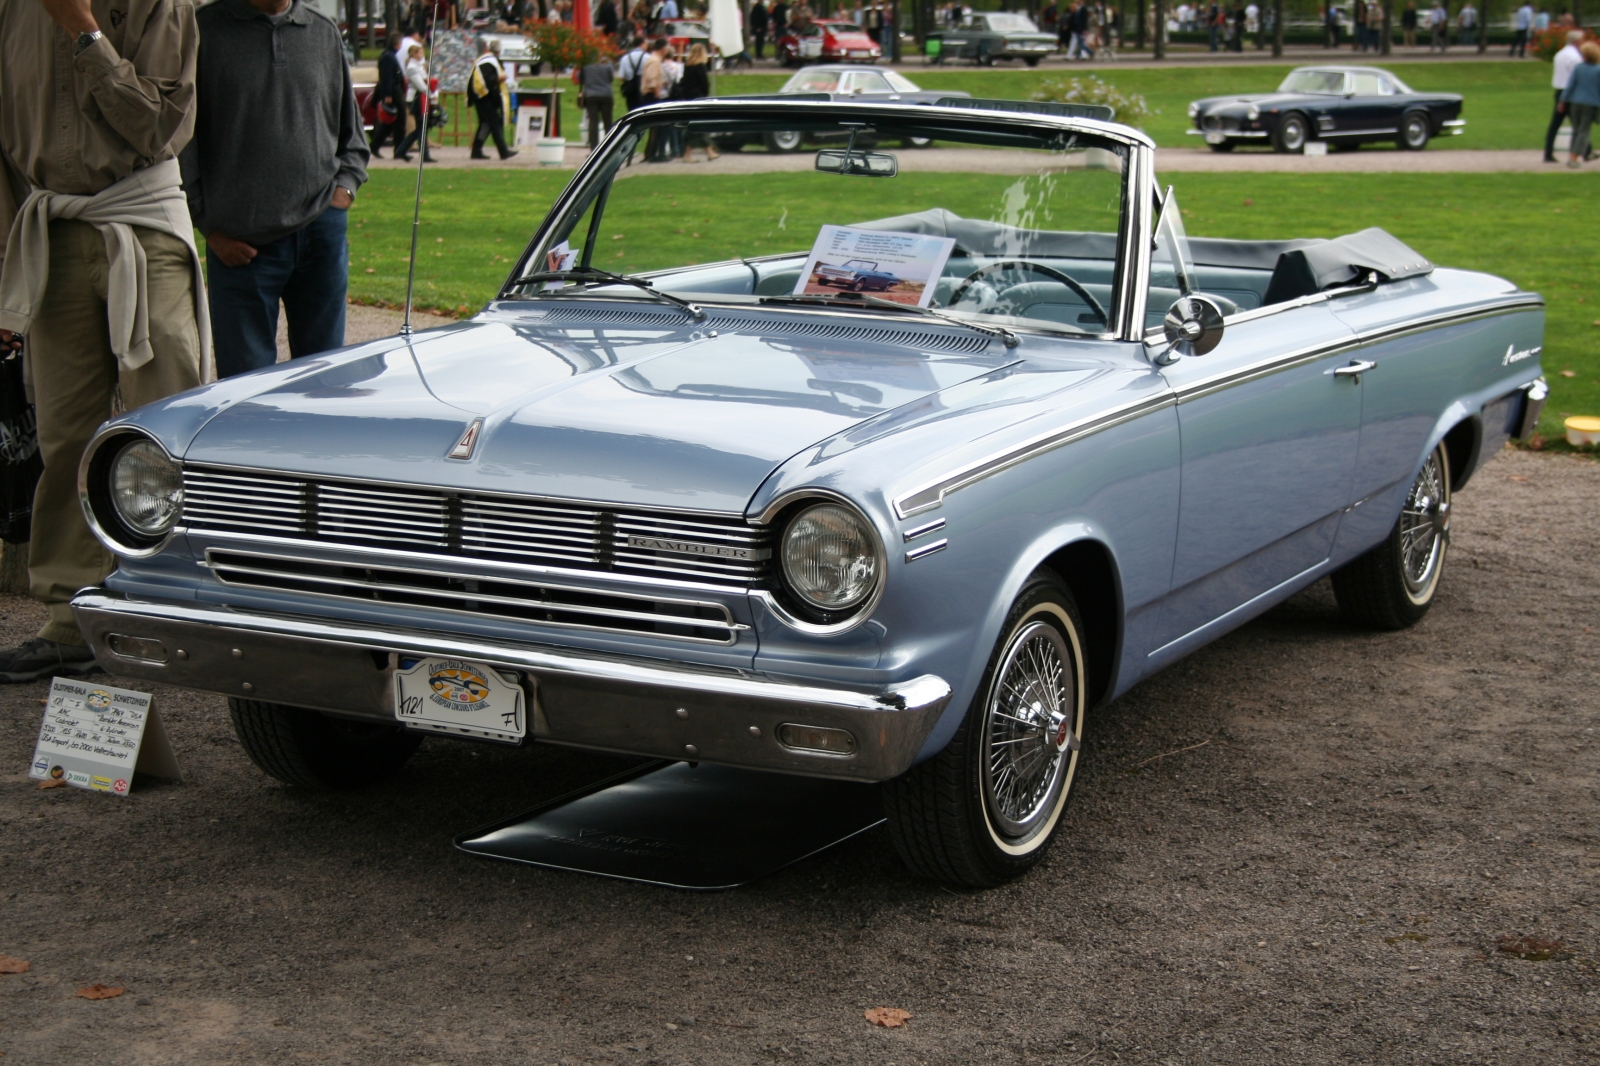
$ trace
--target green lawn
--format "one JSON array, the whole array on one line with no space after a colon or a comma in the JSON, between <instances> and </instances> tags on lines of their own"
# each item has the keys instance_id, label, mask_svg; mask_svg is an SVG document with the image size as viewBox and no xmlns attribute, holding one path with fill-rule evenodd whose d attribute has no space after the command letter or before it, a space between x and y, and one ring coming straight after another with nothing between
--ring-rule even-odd
<instances>
[{"instance_id":1,"label":"green lawn","mask_svg":"<svg viewBox=\"0 0 1600 1066\"><path fill-rule=\"evenodd\" d=\"M1591 197L1600 192L1593 176L1550 174L1385 174L1381 175L1185 174L1175 178L1191 235L1248 238L1331 236L1380 225L1441 264L1492 272L1545 296L1549 304L1544 363L1553 391L1541 429L1546 436L1560 436L1562 416L1600 413L1600 248L1591 240L1565 238L1567 229L1581 234ZM421 232L417 289L419 306L460 314L474 310L493 295L568 174L532 171L429 170ZM848 223L943 203L955 211L992 193L993 177L979 175L908 174L890 182L858 182L847 209L808 195L793 175L711 176L678 173L629 179L647 182L702 241L709 259L721 248L738 249L747 234L771 230L778 212L789 209L795 249L808 247L816 218ZM411 216L411 172L377 170L351 215L351 297L363 302L392 305L403 301Z\"/></svg>"},{"instance_id":2,"label":"green lawn","mask_svg":"<svg viewBox=\"0 0 1600 1066\"><path fill-rule=\"evenodd\" d=\"M912 69L908 75L923 88L963 90L979 97L1027 98L1042 79L1097 76L1124 92L1142 94L1155 112L1145 128L1162 147L1199 147L1199 138L1186 135L1188 102L1205 96L1273 91L1293 66L1279 65L1120 70L1109 64L1077 64L1066 70L1034 70ZM1370 64L1387 68L1417 91L1445 91L1463 93L1466 133L1439 141L1435 145L1463 149L1541 148L1551 106L1548 63L1393 63ZM774 92L789 75L741 74L718 76L717 93L724 95ZM1365 62L1347 52L1330 53L1326 62Z\"/></svg>"}]
</instances>

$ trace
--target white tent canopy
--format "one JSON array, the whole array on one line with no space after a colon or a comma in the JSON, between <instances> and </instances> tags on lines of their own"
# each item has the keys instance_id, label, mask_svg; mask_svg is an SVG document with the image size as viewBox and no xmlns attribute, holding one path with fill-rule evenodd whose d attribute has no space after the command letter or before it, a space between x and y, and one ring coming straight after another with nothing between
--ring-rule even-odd
<instances>
[{"instance_id":1,"label":"white tent canopy","mask_svg":"<svg viewBox=\"0 0 1600 1066\"><path fill-rule=\"evenodd\" d=\"M724 57L730 57L745 51L742 18L738 0L710 0L708 11L711 41Z\"/></svg>"}]
</instances>

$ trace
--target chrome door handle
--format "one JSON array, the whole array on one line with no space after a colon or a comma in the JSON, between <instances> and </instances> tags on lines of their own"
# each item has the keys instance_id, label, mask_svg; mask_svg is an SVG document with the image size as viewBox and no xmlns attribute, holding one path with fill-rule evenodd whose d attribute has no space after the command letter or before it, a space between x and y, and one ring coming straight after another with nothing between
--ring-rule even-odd
<instances>
[{"instance_id":1,"label":"chrome door handle","mask_svg":"<svg viewBox=\"0 0 1600 1066\"><path fill-rule=\"evenodd\" d=\"M1332 372L1335 377L1346 376L1358 381L1360 375L1375 368L1377 364L1371 361L1354 360L1348 365L1336 368Z\"/></svg>"}]
</instances>

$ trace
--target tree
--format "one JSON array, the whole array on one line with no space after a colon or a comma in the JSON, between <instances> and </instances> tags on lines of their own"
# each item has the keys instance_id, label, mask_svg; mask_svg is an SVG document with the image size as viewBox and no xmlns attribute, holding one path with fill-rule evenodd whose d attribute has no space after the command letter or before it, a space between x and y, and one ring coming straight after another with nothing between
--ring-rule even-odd
<instances>
[{"instance_id":1,"label":"tree","mask_svg":"<svg viewBox=\"0 0 1600 1066\"><path fill-rule=\"evenodd\" d=\"M599 30L580 31L564 21L530 23L529 30L531 42L539 59L551 66L553 90L559 88L561 72L582 67L597 61L612 50L609 40Z\"/></svg>"},{"instance_id":2,"label":"tree","mask_svg":"<svg viewBox=\"0 0 1600 1066\"><path fill-rule=\"evenodd\" d=\"M1392 16L1393 0L1383 0L1382 7L1381 30L1381 54L1386 55L1391 54L1392 46Z\"/></svg>"},{"instance_id":3,"label":"tree","mask_svg":"<svg viewBox=\"0 0 1600 1066\"><path fill-rule=\"evenodd\" d=\"M1276 58L1280 58L1283 54L1285 14L1285 0L1274 0L1273 6L1274 16L1272 55Z\"/></svg>"},{"instance_id":4,"label":"tree","mask_svg":"<svg viewBox=\"0 0 1600 1066\"><path fill-rule=\"evenodd\" d=\"M1154 5L1153 50L1153 59L1160 60L1165 58L1165 13L1164 0L1155 0Z\"/></svg>"}]
</instances>

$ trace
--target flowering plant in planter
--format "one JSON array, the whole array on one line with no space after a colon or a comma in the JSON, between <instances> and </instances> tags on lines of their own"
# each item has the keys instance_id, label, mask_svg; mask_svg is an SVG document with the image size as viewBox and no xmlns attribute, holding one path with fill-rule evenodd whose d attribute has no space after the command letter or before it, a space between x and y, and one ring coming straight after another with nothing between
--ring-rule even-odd
<instances>
[{"instance_id":1,"label":"flowering plant in planter","mask_svg":"<svg viewBox=\"0 0 1600 1066\"><path fill-rule=\"evenodd\" d=\"M552 88L559 87L559 74L569 69L580 68L599 59L610 51L610 43L602 33L596 30L582 31L565 22L538 21L529 24L529 36L540 60L551 65Z\"/></svg>"}]
</instances>

